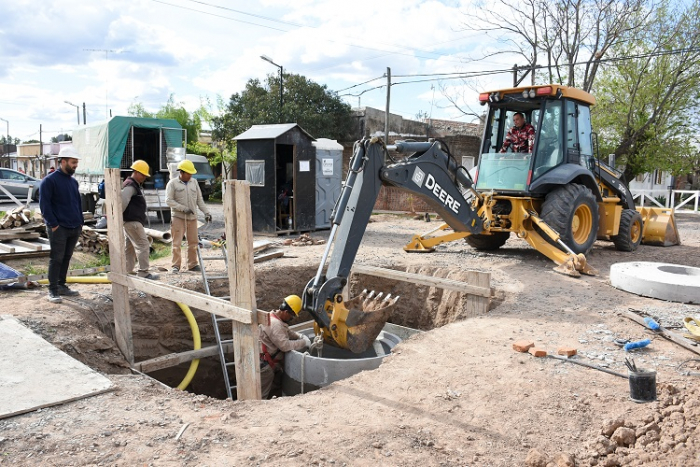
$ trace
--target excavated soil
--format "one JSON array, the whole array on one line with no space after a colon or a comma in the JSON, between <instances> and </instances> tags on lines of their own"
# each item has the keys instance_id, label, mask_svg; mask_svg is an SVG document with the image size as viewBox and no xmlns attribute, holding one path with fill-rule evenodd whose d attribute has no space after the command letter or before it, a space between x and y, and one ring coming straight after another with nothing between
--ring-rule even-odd
<instances>
[{"instance_id":1,"label":"excavated soil","mask_svg":"<svg viewBox=\"0 0 700 467\"><path fill-rule=\"evenodd\" d=\"M45 290L0 291L4 313L13 315L68 354L107 375L118 386L114 392L0 421L0 464L5 465L425 465L532 466L699 465L700 365L688 360L700 357L618 314L630 308L646 312L676 333L684 317L700 315L698 306L665 302L629 294L609 286L609 266L620 261L654 261L700 267L700 216L684 215L677 218L683 246L668 248L643 246L635 253L619 253L607 242L597 242L587 258L601 275L576 279L554 274L551 262L514 237L494 253L479 253L462 242L447 243L430 255L409 255L400 249L413 234L436 226L401 216L379 214L369 226L358 255L357 263L458 279L469 269L490 273L494 296L488 314L469 316L461 295L373 277L357 277L350 286L355 293L366 287L402 296L391 321L429 331L402 342L377 370L368 371L309 394L266 401L220 401L213 386L219 366L215 359L204 359L191 388L198 394L170 389L151 378L132 374L111 339L111 288L107 285L78 285L81 297L56 305L44 301ZM169 302L132 291L131 304L137 359L191 349L191 334L179 309ZM256 293L259 309L271 309L288 293L297 293L314 274L325 245L302 247L284 246L284 257L256 265ZM576 360L625 374L624 358L632 357L638 366L657 370L657 401L641 404L630 401L628 379L564 362L513 352L512 343L521 339L528 339L554 354L560 345L577 348ZM163 274L162 281L201 291L201 279L194 273ZM650 346L626 354L614 340L651 338ZM194 311L205 340L212 336L209 315ZM186 371L186 365L162 379L175 386ZM328 232L315 232L311 236L325 240ZM224 225L219 210L218 227ZM167 257L157 263L167 267Z\"/></svg>"}]
</instances>

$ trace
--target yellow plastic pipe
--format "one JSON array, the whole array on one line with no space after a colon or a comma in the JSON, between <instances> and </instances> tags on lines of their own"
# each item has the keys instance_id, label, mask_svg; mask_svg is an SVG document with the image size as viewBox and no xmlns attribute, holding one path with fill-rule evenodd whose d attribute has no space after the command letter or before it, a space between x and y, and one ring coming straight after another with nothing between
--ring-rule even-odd
<instances>
[{"instance_id":1,"label":"yellow plastic pipe","mask_svg":"<svg viewBox=\"0 0 700 467\"><path fill-rule=\"evenodd\" d=\"M201 338L196 320L193 315L190 308L184 304L176 302L185 316L191 328L194 346L194 350L201 349ZM66 283L112 283L107 276L70 276L66 278ZM198 368L200 359L193 359L187 373L177 388L183 391L190 384ZM49 284L47 279L36 281L42 284Z\"/></svg>"}]
</instances>

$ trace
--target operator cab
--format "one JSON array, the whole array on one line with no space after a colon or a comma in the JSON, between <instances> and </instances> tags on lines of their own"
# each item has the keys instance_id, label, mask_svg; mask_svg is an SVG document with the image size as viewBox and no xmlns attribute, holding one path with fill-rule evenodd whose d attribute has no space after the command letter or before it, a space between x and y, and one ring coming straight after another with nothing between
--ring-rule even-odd
<instances>
[{"instance_id":1,"label":"operator cab","mask_svg":"<svg viewBox=\"0 0 700 467\"><path fill-rule=\"evenodd\" d=\"M594 165L590 115L590 106L595 103L594 97L583 91L559 85L549 85L507 89L483 93L479 97L481 104L489 106L476 177L476 189L480 191L494 191L530 195L530 185L555 168L565 164L577 164L592 170ZM526 124L531 124L535 130L534 146L530 152L513 152L511 145L505 153L501 152L507 134L514 125L514 116L517 112L524 115Z\"/></svg>"}]
</instances>

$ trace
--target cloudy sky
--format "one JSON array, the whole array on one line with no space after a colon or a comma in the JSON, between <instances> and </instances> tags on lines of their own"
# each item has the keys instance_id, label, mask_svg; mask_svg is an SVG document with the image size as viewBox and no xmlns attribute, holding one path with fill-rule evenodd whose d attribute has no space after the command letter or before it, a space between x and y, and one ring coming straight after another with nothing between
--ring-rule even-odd
<instances>
[{"instance_id":1,"label":"cloudy sky","mask_svg":"<svg viewBox=\"0 0 700 467\"><path fill-rule=\"evenodd\" d=\"M463 92L468 101L476 102L476 93L457 80L441 74L510 68L514 62L513 56L477 62L471 60L498 45L487 36L464 30L474 0L294 0L227 1L216 0L2 0L0 36L0 117L9 121L9 134L22 140L37 139L42 124L44 140L59 133L71 131L77 123L75 105L86 104L88 124L106 120L108 114L125 116L130 103L141 102L147 110L157 111L171 95L192 112L204 98L215 104L219 95L227 101L231 94L241 91L250 78L262 79L279 70L259 57L266 54L287 72L303 75L340 93L349 104L385 108L386 99L386 67L392 68L391 112L411 119L421 112L432 117L468 121L442 94L445 87L452 94ZM508 86L512 79L510 73L483 77L476 86L485 89ZM6 133L6 123L0 120L0 133Z\"/></svg>"}]
</instances>

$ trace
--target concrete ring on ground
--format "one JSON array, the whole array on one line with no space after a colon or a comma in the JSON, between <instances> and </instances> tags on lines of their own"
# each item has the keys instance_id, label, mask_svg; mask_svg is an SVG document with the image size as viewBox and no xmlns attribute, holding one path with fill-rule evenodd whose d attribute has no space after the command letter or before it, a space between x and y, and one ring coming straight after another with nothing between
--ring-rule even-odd
<instances>
[{"instance_id":1,"label":"concrete ring on ground","mask_svg":"<svg viewBox=\"0 0 700 467\"><path fill-rule=\"evenodd\" d=\"M610 280L613 287L643 296L675 302L700 304L700 268L666 263L646 262L627 262L612 264L610 272Z\"/></svg>"}]
</instances>

